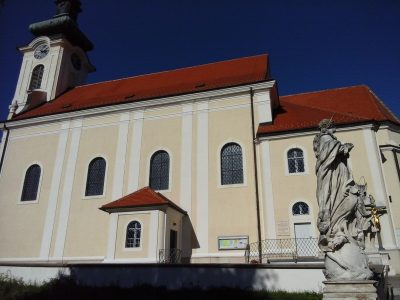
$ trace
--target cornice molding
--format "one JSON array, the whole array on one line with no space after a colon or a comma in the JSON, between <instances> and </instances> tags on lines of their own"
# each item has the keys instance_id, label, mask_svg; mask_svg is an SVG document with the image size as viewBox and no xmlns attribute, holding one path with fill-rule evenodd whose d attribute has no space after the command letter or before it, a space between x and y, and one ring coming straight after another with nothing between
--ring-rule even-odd
<instances>
[{"instance_id":1,"label":"cornice molding","mask_svg":"<svg viewBox=\"0 0 400 300\"><path fill-rule=\"evenodd\" d=\"M86 109L58 114L43 116L20 120L9 120L0 123L1 127L5 122L9 128L14 128L29 125L65 120L79 117L92 116L117 112L121 112L129 110L141 109L166 105L177 103L194 102L208 100L215 97L225 96L249 92L251 87L254 91L258 91L274 87L276 80L267 81L251 84L247 84L239 86L219 89L202 92L181 95L168 97L158 98L128 103L118 104Z\"/></svg>"},{"instance_id":2,"label":"cornice molding","mask_svg":"<svg viewBox=\"0 0 400 300\"><path fill-rule=\"evenodd\" d=\"M257 137L259 142L266 141L281 139L297 137L302 136L312 136L318 133L319 131L320 130L308 129L297 129L299 130L286 131L282 133L278 133L274 134L272 133L268 136L265 135ZM371 124L366 124L354 125L343 127L336 127L336 132L343 132L356 130L363 129L372 129L374 128L374 124L370 123Z\"/></svg>"}]
</instances>

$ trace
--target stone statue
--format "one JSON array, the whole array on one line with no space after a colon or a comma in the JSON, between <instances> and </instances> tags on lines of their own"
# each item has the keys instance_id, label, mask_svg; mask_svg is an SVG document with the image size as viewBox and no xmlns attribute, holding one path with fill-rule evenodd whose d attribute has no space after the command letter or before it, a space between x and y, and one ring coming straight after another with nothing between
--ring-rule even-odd
<instances>
[{"instance_id":1,"label":"stone statue","mask_svg":"<svg viewBox=\"0 0 400 300\"><path fill-rule=\"evenodd\" d=\"M349 280L370 279L373 274L368 265L368 258L364 251L365 232L370 229L371 212L367 208L371 199L366 193L366 185L356 184L353 179L352 173L348 166L347 161L350 152L354 146L350 143L342 143L334 136L335 126L333 120L325 119L319 123L320 132L314 137L313 146L316 158L317 190L316 194L319 206L317 225L320 233L319 244L320 249L325 253L325 275L328 280L349 279Z\"/></svg>"},{"instance_id":2,"label":"stone statue","mask_svg":"<svg viewBox=\"0 0 400 300\"><path fill-rule=\"evenodd\" d=\"M362 216L362 220L363 236L362 234L363 240L363 248L369 248L370 251L376 251L375 242L376 235L380 230L380 221L379 217L382 215L387 213L385 206L376 206L375 200L372 195L368 195L370 196L366 197L365 206L366 209ZM365 185L365 191L366 189L366 183Z\"/></svg>"}]
</instances>

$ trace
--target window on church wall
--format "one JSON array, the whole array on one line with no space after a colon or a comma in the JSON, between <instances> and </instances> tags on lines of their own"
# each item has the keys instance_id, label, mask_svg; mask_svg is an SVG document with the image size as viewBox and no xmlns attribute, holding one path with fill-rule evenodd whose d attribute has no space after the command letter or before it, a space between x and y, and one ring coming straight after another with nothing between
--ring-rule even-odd
<instances>
[{"instance_id":1,"label":"window on church wall","mask_svg":"<svg viewBox=\"0 0 400 300\"><path fill-rule=\"evenodd\" d=\"M37 65L33 70L29 87L29 91L30 90L40 89L43 75L44 71L44 66L42 65Z\"/></svg>"},{"instance_id":2,"label":"window on church wall","mask_svg":"<svg viewBox=\"0 0 400 300\"><path fill-rule=\"evenodd\" d=\"M292 148L294 149L290 149L287 153L288 169L288 170L290 174L295 173L302 173L305 171L304 162L304 155L302 150L298 148Z\"/></svg>"},{"instance_id":3,"label":"window on church wall","mask_svg":"<svg viewBox=\"0 0 400 300\"><path fill-rule=\"evenodd\" d=\"M294 216L303 215L309 215L309 207L306 203L302 202L298 202L294 204L292 208L292 213Z\"/></svg>"},{"instance_id":4,"label":"window on church wall","mask_svg":"<svg viewBox=\"0 0 400 300\"><path fill-rule=\"evenodd\" d=\"M98 157L91 161L88 167L87 181L86 183L85 196L94 196L103 195L106 167L106 162L104 158Z\"/></svg>"},{"instance_id":5,"label":"window on church wall","mask_svg":"<svg viewBox=\"0 0 400 300\"><path fill-rule=\"evenodd\" d=\"M151 189L158 190L168 190L169 186L169 173L170 163L169 154L165 151L157 151L152 157L150 163L150 172L149 185Z\"/></svg>"},{"instance_id":6,"label":"window on church wall","mask_svg":"<svg viewBox=\"0 0 400 300\"><path fill-rule=\"evenodd\" d=\"M243 164L242 149L239 144L233 143L228 143L222 148L221 153L221 185L238 184L243 184Z\"/></svg>"},{"instance_id":7,"label":"window on church wall","mask_svg":"<svg viewBox=\"0 0 400 300\"><path fill-rule=\"evenodd\" d=\"M41 169L39 165L35 164L34 164L27 169L24 180L23 188L22 192L21 201L32 201L37 200L38 191L40 178L41 174Z\"/></svg>"},{"instance_id":8,"label":"window on church wall","mask_svg":"<svg viewBox=\"0 0 400 300\"><path fill-rule=\"evenodd\" d=\"M141 237L141 224L137 221L133 221L128 224L126 234L125 247L128 248L136 248L140 247Z\"/></svg>"}]
</instances>

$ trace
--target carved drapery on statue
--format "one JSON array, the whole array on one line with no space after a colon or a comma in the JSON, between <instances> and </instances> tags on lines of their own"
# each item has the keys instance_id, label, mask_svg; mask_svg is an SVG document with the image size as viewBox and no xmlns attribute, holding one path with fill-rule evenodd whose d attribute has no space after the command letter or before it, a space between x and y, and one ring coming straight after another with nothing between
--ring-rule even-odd
<instances>
[{"instance_id":1,"label":"carved drapery on statue","mask_svg":"<svg viewBox=\"0 0 400 300\"><path fill-rule=\"evenodd\" d=\"M368 258L364 251L365 247L365 235L370 234L376 230L373 213L374 203L372 196L368 196L366 190L367 184L356 184L353 179L352 173L347 164L348 157L353 145L349 143L342 144L334 135L335 127L331 120L326 119L319 122L320 132L315 136L313 145L316 158L317 191L316 195L318 200L319 210L317 225L320 233L319 244L320 249L325 253L325 269L324 273L327 279L333 280L344 279L370 279L373 274L368 265Z\"/></svg>"}]
</instances>

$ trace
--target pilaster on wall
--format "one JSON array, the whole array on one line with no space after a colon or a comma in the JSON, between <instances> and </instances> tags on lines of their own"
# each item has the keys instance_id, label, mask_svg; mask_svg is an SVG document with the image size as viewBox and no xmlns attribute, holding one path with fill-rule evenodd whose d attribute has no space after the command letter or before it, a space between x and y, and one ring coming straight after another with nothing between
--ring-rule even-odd
<instances>
[{"instance_id":1,"label":"pilaster on wall","mask_svg":"<svg viewBox=\"0 0 400 300\"><path fill-rule=\"evenodd\" d=\"M131 148L129 161L128 188L128 194L133 192L138 189L139 176L140 164L140 158L142 138L143 122L143 114L144 116L143 110L138 111L134 112L133 117L133 128L131 142Z\"/></svg>"},{"instance_id":2,"label":"pilaster on wall","mask_svg":"<svg viewBox=\"0 0 400 300\"><path fill-rule=\"evenodd\" d=\"M42 238L40 253L40 258L48 259L50 255L50 250L53 230L55 221L57 204L58 197L61 180L61 176L63 169L64 158L65 156L68 137L70 123L71 122L67 121L62 123L59 138L57 150L56 157L54 164L52 179L50 189L47 212L46 214Z\"/></svg>"},{"instance_id":3,"label":"pilaster on wall","mask_svg":"<svg viewBox=\"0 0 400 300\"><path fill-rule=\"evenodd\" d=\"M269 91L263 91L261 92L256 92L254 95L254 102L255 110L257 113L256 117L258 118L258 123L264 123L271 122L272 120L272 112L271 101Z\"/></svg>"},{"instance_id":4,"label":"pilaster on wall","mask_svg":"<svg viewBox=\"0 0 400 300\"><path fill-rule=\"evenodd\" d=\"M388 213L381 216L380 219L382 224L380 234L382 239L383 247L387 249L392 249L397 248L396 241L394 233L394 229L391 217L392 213L390 210L390 204L388 200L387 190L385 184L380 155L380 151L378 147L377 142L375 131L369 128L363 129L365 147L367 152L368 162L370 167L371 173L372 183L373 189L376 194L376 204L379 206L386 206L388 210Z\"/></svg>"},{"instance_id":5,"label":"pilaster on wall","mask_svg":"<svg viewBox=\"0 0 400 300\"><path fill-rule=\"evenodd\" d=\"M271 167L271 163L270 148L269 141L263 141L260 143L261 163L262 176L263 188L263 195L262 193L263 205L264 227L264 231L267 236L263 238L274 239L276 238L275 212L274 205L272 179Z\"/></svg>"},{"instance_id":6,"label":"pilaster on wall","mask_svg":"<svg viewBox=\"0 0 400 300\"><path fill-rule=\"evenodd\" d=\"M118 215L117 213L113 213L109 215L109 223L108 240L107 245L106 260L113 260L115 257L115 250L117 234Z\"/></svg>"},{"instance_id":7,"label":"pilaster on wall","mask_svg":"<svg viewBox=\"0 0 400 300\"><path fill-rule=\"evenodd\" d=\"M197 103L197 147L196 151L197 157L196 165L197 173L197 181L196 183L197 187L196 198L197 208L196 225L197 235L200 246L199 252L208 253L208 214L209 216L208 207L208 102Z\"/></svg>"},{"instance_id":8,"label":"pilaster on wall","mask_svg":"<svg viewBox=\"0 0 400 300\"><path fill-rule=\"evenodd\" d=\"M158 234L157 236L158 240L157 245L158 243L158 249L161 249L166 248L166 243L165 239L166 235L166 227L167 217L165 212L161 211L159 211L158 218Z\"/></svg>"},{"instance_id":9,"label":"pilaster on wall","mask_svg":"<svg viewBox=\"0 0 400 300\"><path fill-rule=\"evenodd\" d=\"M123 188L125 165L125 161L127 146L129 127L129 123L130 117L129 113L120 113L120 121L118 133L118 142L116 152L116 158L114 172L114 176L112 192L112 202L123 196ZM107 247L106 254L106 260L113 260L115 255L115 249L117 230L118 214L114 213L109 215L109 226Z\"/></svg>"},{"instance_id":10,"label":"pilaster on wall","mask_svg":"<svg viewBox=\"0 0 400 300\"><path fill-rule=\"evenodd\" d=\"M116 158L114 172L114 176L112 194L112 201L115 201L123 195L123 188L125 164L125 160L127 145L129 125L130 116L129 113L120 113L120 121L118 133L118 142L116 152Z\"/></svg>"},{"instance_id":11,"label":"pilaster on wall","mask_svg":"<svg viewBox=\"0 0 400 300\"><path fill-rule=\"evenodd\" d=\"M183 209L186 210L189 216L191 215L191 209L192 181L192 177L191 179L192 171L192 119L193 119L192 114L193 106L190 102L190 104L184 104L182 110L182 122L181 129L182 127L181 138L181 164L180 197L180 203Z\"/></svg>"},{"instance_id":12,"label":"pilaster on wall","mask_svg":"<svg viewBox=\"0 0 400 300\"><path fill-rule=\"evenodd\" d=\"M11 105L15 105L16 107L21 106L23 107L26 102L27 97L26 88L29 84L31 73L32 66L33 64L32 59L28 59L24 55L19 77L17 83L15 94Z\"/></svg>"},{"instance_id":13,"label":"pilaster on wall","mask_svg":"<svg viewBox=\"0 0 400 300\"><path fill-rule=\"evenodd\" d=\"M2 133L2 137L0 143L0 160L1 160L2 156L4 161L3 152L5 151L5 147L6 141L8 137L9 133L9 131L4 130ZM2 175L1 169L2 167L0 164L0 179ZM5 156L5 153L4 154Z\"/></svg>"},{"instance_id":14,"label":"pilaster on wall","mask_svg":"<svg viewBox=\"0 0 400 300\"><path fill-rule=\"evenodd\" d=\"M67 159L64 185L61 197L61 206L59 214L59 220L56 235L55 249L53 255L54 258L62 258L63 256L64 248L66 237L69 215L70 205L75 173L76 164L78 153L81 133L82 127L82 119L78 119L71 122L70 130L71 134L71 139L69 150L69 154Z\"/></svg>"},{"instance_id":15,"label":"pilaster on wall","mask_svg":"<svg viewBox=\"0 0 400 300\"><path fill-rule=\"evenodd\" d=\"M160 212L155 210L150 212L150 224L149 233L148 258L154 259L154 261L158 261L158 248L159 250L158 239L159 217L159 213Z\"/></svg>"}]
</instances>

